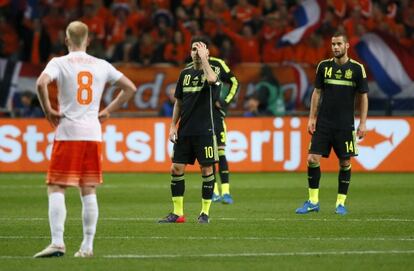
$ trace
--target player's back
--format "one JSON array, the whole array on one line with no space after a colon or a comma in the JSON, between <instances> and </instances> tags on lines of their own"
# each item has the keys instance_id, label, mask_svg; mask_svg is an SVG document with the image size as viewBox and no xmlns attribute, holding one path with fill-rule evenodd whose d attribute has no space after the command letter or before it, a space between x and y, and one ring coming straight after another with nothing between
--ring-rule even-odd
<instances>
[{"instance_id":1,"label":"player's back","mask_svg":"<svg viewBox=\"0 0 414 271\"><path fill-rule=\"evenodd\" d=\"M107 82L114 83L123 75L106 61L93 57L81 51L71 52L65 56L54 58L49 62L44 72L57 82L59 110L64 116L61 120L57 128L55 140L85 140L102 141L101 128L98 118L100 103L103 91Z\"/></svg>"}]
</instances>

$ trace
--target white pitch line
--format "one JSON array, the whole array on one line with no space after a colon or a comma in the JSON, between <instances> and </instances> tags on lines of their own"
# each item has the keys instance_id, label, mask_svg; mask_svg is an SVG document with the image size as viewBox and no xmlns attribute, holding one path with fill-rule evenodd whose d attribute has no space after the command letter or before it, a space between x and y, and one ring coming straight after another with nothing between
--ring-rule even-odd
<instances>
[{"instance_id":1,"label":"white pitch line","mask_svg":"<svg viewBox=\"0 0 414 271\"><path fill-rule=\"evenodd\" d=\"M392 250L384 251L368 250L366 251L326 251L304 252L280 252L258 253L238 253L216 254L203 254L191 255L179 254L168 254L152 255L136 254L114 255L104 255L103 258L117 258L140 259L163 258L198 258L203 257L207 258L212 257L268 257L293 256L315 256L338 255L338 256L345 255L367 255L390 254L414 254L414 250Z\"/></svg>"},{"instance_id":2,"label":"white pitch line","mask_svg":"<svg viewBox=\"0 0 414 271\"><path fill-rule=\"evenodd\" d=\"M355 255L379 255L402 254L414 254L414 250L387 250L383 251L379 250L367 250L363 251L325 251L303 252L300 251L296 252L275 252L253 253L237 253L215 254L158 254L153 255L137 254L104 255L100 257L95 255L95 258L118 259L145 259L180 258L217 258L246 257L272 257L295 256L332 256ZM4 260L11 259L34 259L30 256L16 256L0 255L0 259Z\"/></svg>"},{"instance_id":3,"label":"white pitch line","mask_svg":"<svg viewBox=\"0 0 414 271\"><path fill-rule=\"evenodd\" d=\"M370 238L370 237L363 238L345 237L283 237L272 236L266 237L267 236L259 237L252 236L242 237L233 237L211 236L206 237L194 236L179 237L157 236L96 236L95 239L110 240L122 239L123 240L132 240L136 239L147 240L222 240L253 240L264 241L275 240L296 241L300 240L317 241L386 241L397 241L414 242L414 238L406 237L395 238L375 237ZM12 240L15 239L49 239L51 236L0 236L0 239ZM67 235L66 239L78 239L78 237L68 236Z\"/></svg>"},{"instance_id":4,"label":"white pitch line","mask_svg":"<svg viewBox=\"0 0 414 271\"><path fill-rule=\"evenodd\" d=\"M0 259L4 260L11 259L33 259L33 257L29 256L14 256L0 255Z\"/></svg>"},{"instance_id":5,"label":"white pitch line","mask_svg":"<svg viewBox=\"0 0 414 271\"><path fill-rule=\"evenodd\" d=\"M340 217L336 219L322 218L317 218L303 217L299 218L244 218L237 217L239 218L219 217L213 217L212 220L225 221L242 221L246 222L253 221L260 221L265 222L272 221L310 221L333 222L391 222L414 222L414 219L396 218L370 218L360 219ZM160 218L136 217L103 217L98 220L105 221L156 221ZM48 220L48 217L0 217L0 221L43 221ZM68 221L80 221L82 218L69 218Z\"/></svg>"}]
</instances>

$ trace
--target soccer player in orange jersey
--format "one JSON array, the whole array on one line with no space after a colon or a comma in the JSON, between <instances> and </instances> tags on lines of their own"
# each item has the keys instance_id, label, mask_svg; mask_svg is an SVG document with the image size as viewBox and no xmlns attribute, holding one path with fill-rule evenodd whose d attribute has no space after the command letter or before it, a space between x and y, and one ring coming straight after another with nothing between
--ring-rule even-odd
<instances>
[{"instance_id":1,"label":"soccer player in orange jersey","mask_svg":"<svg viewBox=\"0 0 414 271\"><path fill-rule=\"evenodd\" d=\"M33 256L37 258L63 256L66 251L63 237L66 214L65 199L65 191L67 187L79 187L82 203L83 238L79 251L75 253L75 257L93 257L93 243L98 217L98 207L96 193L96 187L102 183L101 147L102 135L100 121L109 117L111 112L116 110L134 95L136 88L132 82L110 64L104 60L89 55L85 52L89 42L87 25L79 21L74 21L69 24L66 30L66 43L69 53L65 56L53 58L47 65L37 81L38 96L47 119L56 130L51 159L46 180L48 187L49 211L49 221L51 233L51 244L43 250ZM107 83L113 84L122 90L118 96L105 108L99 113L100 102L104 88ZM53 81L57 81L59 109L56 110L52 108L49 100L47 86Z\"/></svg>"}]
</instances>

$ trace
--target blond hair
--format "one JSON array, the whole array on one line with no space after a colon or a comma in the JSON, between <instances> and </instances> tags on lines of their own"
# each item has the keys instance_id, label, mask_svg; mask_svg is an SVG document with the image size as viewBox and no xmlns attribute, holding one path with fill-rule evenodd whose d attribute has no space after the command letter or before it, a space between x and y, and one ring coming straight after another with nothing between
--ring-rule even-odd
<instances>
[{"instance_id":1,"label":"blond hair","mask_svg":"<svg viewBox=\"0 0 414 271\"><path fill-rule=\"evenodd\" d=\"M83 43L84 43L88 36L88 26L85 24L79 21L73 21L67 26L66 30L66 34L67 38L73 43L74 46L81 47Z\"/></svg>"}]
</instances>

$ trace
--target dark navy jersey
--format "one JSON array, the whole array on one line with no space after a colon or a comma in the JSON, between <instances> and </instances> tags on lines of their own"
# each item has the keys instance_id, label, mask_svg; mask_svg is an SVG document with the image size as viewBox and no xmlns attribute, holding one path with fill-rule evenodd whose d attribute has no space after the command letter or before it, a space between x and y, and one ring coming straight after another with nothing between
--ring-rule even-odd
<instances>
[{"instance_id":1,"label":"dark navy jersey","mask_svg":"<svg viewBox=\"0 0 414 271\"><path fill-rule=\"evenodd\" d=\"M366 73L363 65L354 60L350 59L345 63L341 65L337 64L332 57L331 59L320 61L316 71L315 88L321 89L321 97L318 110L317 121L318 124L340 129L354 129L354 117L355 99L356 93L368 93L368 87Z\"/></svg>"},{"instance_id":2,"label":"dark navy jersey","mask_svg":"<svg viewBox=\"0 0 414 271\"><path fill-rule=\"evenodd\" d=\"M219 101L222 108L221 109L215 108L217 115L225 117L226 116L229 104L233 101L238 90L239 86L238 81L230 69L227 65L222 59L214 57L209 57L209 63L213 71L217 74L218 80L222 83L220 92L216 92L214 97L214 101ZM189 63L186 67L192 67L194 63Z\"/></svg>"},{"instance_id":3,"label":"dark navy jersey","mask_svg":"<svg viewBox=\"0 0 414 271\"><path fill-rule=\"evenodd\" d=\"M218 95L221 85L219 81L211 85L208 84L202 69L196 70L192 65L182 70L179 77L176 88L175 95L176 98L181 100L182 102L178 132L178 136L203 135L212 135L213 131L214 97Z\"/></svg>"}]
</instances>

